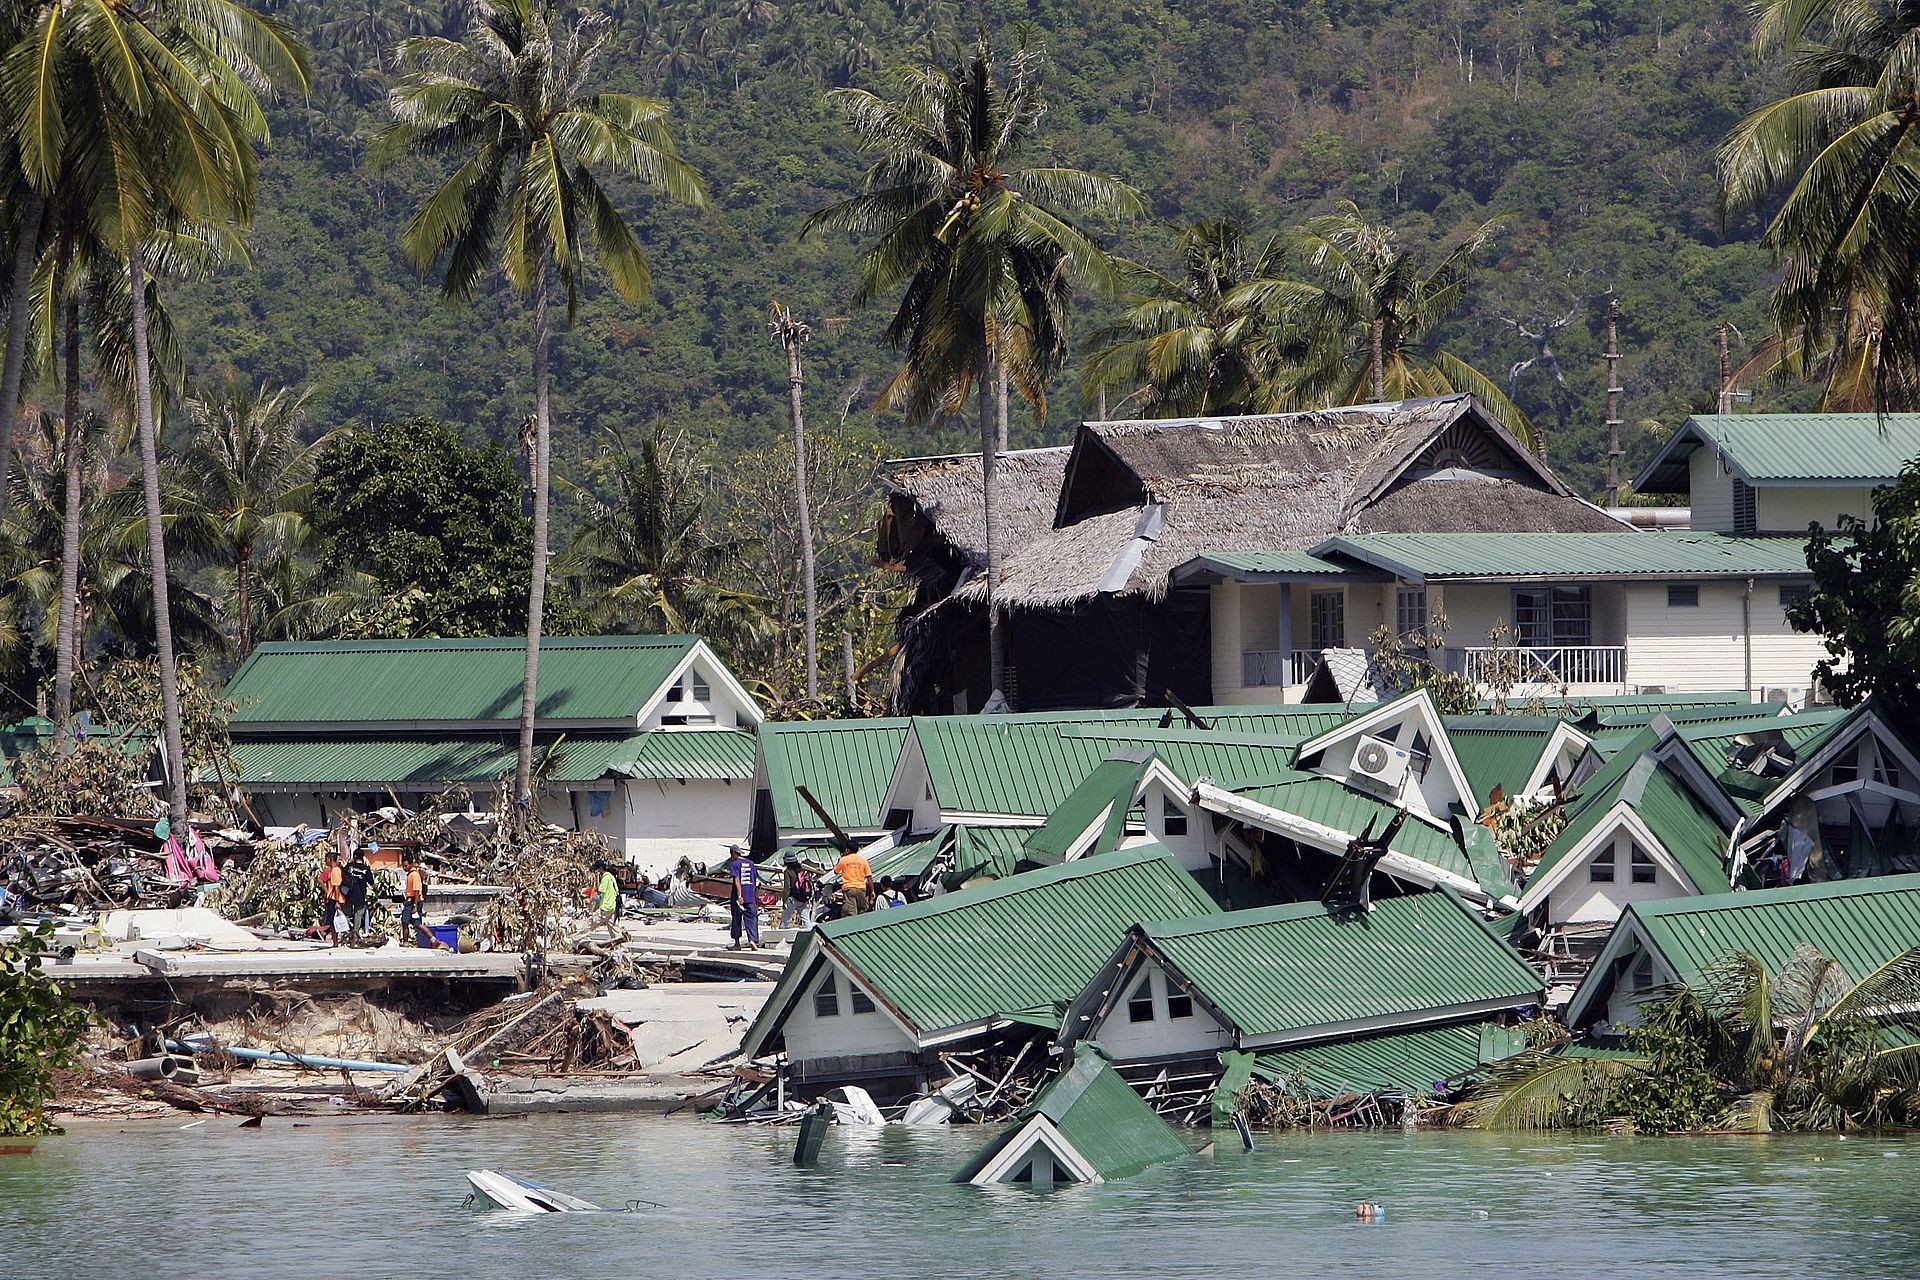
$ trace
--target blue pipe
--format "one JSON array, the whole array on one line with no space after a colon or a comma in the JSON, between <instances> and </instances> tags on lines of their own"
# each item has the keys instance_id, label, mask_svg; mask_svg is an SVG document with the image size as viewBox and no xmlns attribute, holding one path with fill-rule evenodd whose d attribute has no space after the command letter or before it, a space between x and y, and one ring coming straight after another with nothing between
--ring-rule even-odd
<instances>
[{"instance_id":1,"label":"blue pipe","mask_svg":"<svg viewBox=\"0 0 1920 1280\"><path fill-rule=\"evenodd\" d=\"M269 1062L291 1065L369 1071L404 1073L415 1069L410 1065L306 1055L296 1056L282 1052L230 1046L215 1046L211 1041L201 1037L194 1037L191 1042L167 1041L167 1047L173 1052L189 1054L200 1052L224 1052L242 1060Z\"/></svg>"}]
</instances>

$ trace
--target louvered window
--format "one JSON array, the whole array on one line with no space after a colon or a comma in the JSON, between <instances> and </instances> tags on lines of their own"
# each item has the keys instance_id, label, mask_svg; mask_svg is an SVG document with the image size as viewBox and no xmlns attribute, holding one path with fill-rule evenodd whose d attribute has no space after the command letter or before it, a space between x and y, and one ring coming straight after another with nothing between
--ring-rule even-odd
<instances>
[{"instance_id":1,"label":"louvered window","mask_svg":"<svg viewBox=\"0 0 1920 1280\"><path fill-rule=\"evenodd\" d=\"M1734 532L1744 534L1755 533L1757 526L1756 495L1753 487L1736 477L1733 481L1733 510Z\"/></svg>"}]
</instances>

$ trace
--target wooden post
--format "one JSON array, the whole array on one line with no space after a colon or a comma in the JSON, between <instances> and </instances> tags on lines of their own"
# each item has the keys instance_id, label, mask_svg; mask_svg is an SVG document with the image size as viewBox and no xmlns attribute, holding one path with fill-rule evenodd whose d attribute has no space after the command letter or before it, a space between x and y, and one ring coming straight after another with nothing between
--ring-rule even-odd
<instances>
[{"instance_id":1,"label":"wooden post","mask_svg":"<svg viewBox=\"0 0 1920 1280\"><path fill-rule=\"evenodd\" d=\"M1619 385L1617 326L1619 307L1617 297L1609 300L1606 334L1606 348L1602 355L1606 363L1607 379L1606 425L1608 436L1608 505L1617 505L1620 499L1620 463L1622 455L1620 440L1620 398L1624 389Z\"/></svg>"}]
</instances>

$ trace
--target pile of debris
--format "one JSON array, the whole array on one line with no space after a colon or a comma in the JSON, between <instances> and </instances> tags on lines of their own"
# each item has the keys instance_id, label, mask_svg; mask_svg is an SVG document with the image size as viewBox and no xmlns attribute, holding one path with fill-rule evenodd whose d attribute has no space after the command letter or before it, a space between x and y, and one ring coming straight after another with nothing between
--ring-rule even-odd
<instances>
[{"instance_id":1,"label":"pile of debris","mask_svg":"<svg viewBox=\"0 0 1920 1280\"><path fill-rule=\"evenodd\" d=\"M0 919L31 914L67 914L127 907L172 907L180 905L187 883L165 876L164 845L152 819L99 816L15 816L0 819ZM252 846L240 833L212 830L201 833L215 862L245 858Z\"/></svg>"}]
</instances>

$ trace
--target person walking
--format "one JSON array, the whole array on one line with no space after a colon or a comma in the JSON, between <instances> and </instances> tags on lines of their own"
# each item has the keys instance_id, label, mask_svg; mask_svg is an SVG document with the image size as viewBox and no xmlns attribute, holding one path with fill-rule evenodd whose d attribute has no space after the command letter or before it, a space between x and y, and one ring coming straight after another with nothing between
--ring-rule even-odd
<instances>
[{"instance_id":1,"label":"person walking","mask_svg":"<svg viewBox=\"0 0 1920 1280\"><path fill-rule=\"evenodd\" d=\"M725 867L730 880L730 927L733 940L729 949L741 950L743 928L749 949L761 950L758 893L759 869L741 845L732 845L729 851L731 856Z\"/></svg>"},{"instance_id":2,"label":"person walking","mask_svg":"<svg viewBox=\"0 0 1920 1280\"><path fill-rule=\"evenodd\" d=\"M610 865L603 861L597 861L592 864L592 869L599 874L596 884L583 892L593 898L596 924L612 931L619 914L619 884Z\"/></svg>"},{"instance_id":3,"label":"person walking","mask_svg":"<svg viewBox=\"0 0 1920 1280\"><path fill-rule=\"evenodd\" d=\"M433 947L433 941L423 924L425 877L416 854L408 853L403 856L404 880L401 925L403 942L418 947Z\"/></svg>"},{"instance_id":4,"label":"person walking","mask_svg":"<svg viewBox=\"0 0 1920 1280\"><path fill-rule=\"evenodd\" d=\"M367 849L356 849L351 860L343 870L343 893L347 916L356 942L371 937L371 896L374 874L367 856Z\"/></svg>"},{"instance_id":5,"label":"person walking","mask_svg":"<svg viewBox=\"0 0 1920 1280\"><path fill-rule=\"evenodd\" d=\"M343 882L344 877L340 854L337 850L330 850L326 855L319 879L322 901L323 931L334 945L339 945L346 915Z\"/></svg>"},{"instance_id":6,"label":"person walking","mask_svg":"<svg viewBox=\"0 0 1920 1280\"><path fill-rule=\"evenodd\" d=\"M870 889L872 881L872 870L869 861L849 844L833 869L839 879L845 902L844 913L849 916L861 914L870 909Z\"/></svg>"},{"instance_id":7,"label":"person walking","mask_svg":"<svg viewBox=\"0 0 1920 1280\"><path fill-rule=\"evenodd\" d=\"M778 927L784 930L792 926L804 931L815 924L813 898L815 886L812 870L801 859L797 850L788 849L783 856L784 892Z\"/></svg>"}]
</instances>

